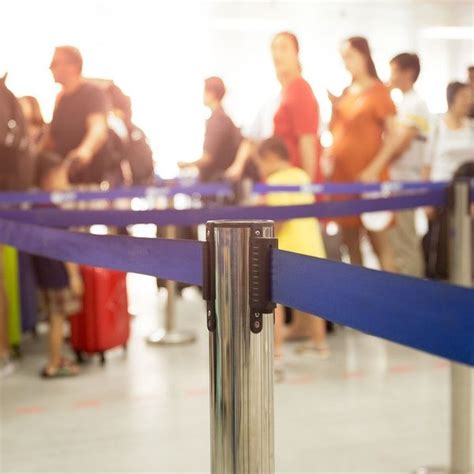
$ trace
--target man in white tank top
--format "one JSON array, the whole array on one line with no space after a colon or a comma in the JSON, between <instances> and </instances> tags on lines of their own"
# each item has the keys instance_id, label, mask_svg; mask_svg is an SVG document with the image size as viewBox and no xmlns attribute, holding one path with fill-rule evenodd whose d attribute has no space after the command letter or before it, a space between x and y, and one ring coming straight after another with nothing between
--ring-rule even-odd
<instances>
[{"instance_id":1,"label":"man in white tank top","mask_svg":"<svg viewBox=\"0 0 474 474\"><path fill-rule=\"evenodd\" d=\"M399 129L398 146L390 164L390 178L395 181L420 181L421 179L429 131L430 115L426 104L413 88L420 72L420 62L417 54L403 53L394 57L390 63L391 69L391 85L401 91L403 95L401 102L397 104L397 116ZM390 237L395 255L397 267L402 274L418 277L422 277L424 273L421 241L415 230L415 210L407 210L396 213L396 221L390 233Z\"/></svg>"}]
</instances>

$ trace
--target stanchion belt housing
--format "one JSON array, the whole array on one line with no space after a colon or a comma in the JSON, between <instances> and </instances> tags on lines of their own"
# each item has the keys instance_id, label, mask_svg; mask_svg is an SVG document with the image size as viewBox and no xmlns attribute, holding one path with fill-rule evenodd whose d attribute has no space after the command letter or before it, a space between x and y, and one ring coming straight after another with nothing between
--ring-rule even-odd
<instances>
[{"instance_id":1,"label":"stanchion belt housing","mask_svg":"<svg viewBox=\"0 0 474 474\"><path fill-rule=\"evenodd\" d=\"M262 314L274 312L276 305L271 299L271 252L273 248L278 248L278 242L276 238L271 238L263 237L263 226L258 224L251 224L251 235L249 249L249 295L250 317L250 328L253 333L259 333L262 329Z\"/></svg>"},{"instance_id":2,"label":"stanchion belt housing","mask_svg":"<svg viewBox=\"0 0 474 474\"><path fill-rule=\"evenodd\" d=\"M264 226L260 224L250 224L251 235L249 246L249 286L250 328L253 333L259 333L262 329L262 314L273 313L276 305L271 299L271 250L278 247L278 242L276 238L264 237ZM206 243L203 254L203 286L202 290L203 298L207 303L207 327L210 332L214 332L216 328L216 317L215 300L216 296L215 277L215 256L214 223L207 223L206 228Z\"/></svg>"}]
</instances>

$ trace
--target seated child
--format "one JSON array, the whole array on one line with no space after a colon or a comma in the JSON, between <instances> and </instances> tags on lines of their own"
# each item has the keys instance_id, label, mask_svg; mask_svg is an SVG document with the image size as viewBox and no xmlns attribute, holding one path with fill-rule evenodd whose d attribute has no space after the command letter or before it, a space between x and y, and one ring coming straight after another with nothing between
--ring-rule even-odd
<instances>
[{"instance_id":1,"label":"seated child","mask_svg":"<svg viewBox=\"0 0 474 474\"><path fill-rule=\"evenodd\" d=\"M62 377L74 376L79 373L79 367L61 355L63 351L65 321L67 317L80 311L82 303L83 283L77 264L63 262L43 257L33 256L33 262L42 301L50 323L48 346L48 362L39 375L46 379ZM41 189L49 192L66 190L68 187L67 170L63 163L53 155L43 155L38 163L37 172L37 182Z\"/></svg>"},{"instance_id":2,"label":"seated child","mask_svg":"<svg viewBox=\"0 0 474 474\"><path fill-rule=\"evenodd\" d=\"M258 149L258 164L261 175L268 185L309 185L311 181L307 173L300 168L291 165L287 148L284 143L278 137L273 137L262 142ZM315 218L302 218L276 223L275 228L279 249L316 257L324 258L326 256L319 223ZM328 358L329 350L326 340L326 325L323 319L299 312L300 317L310 319L311 337L311 343L300 347L299 352L312 352L323 358ZM265 196L265 203L270 206L299 205L314 203L314 194L303 192L296 193L270 193ZM284 308L279 304L276 309L275 326L275 357L278 359L282 357L282 344L285 336L284 329Z\"/></svg>"}]
</instances>

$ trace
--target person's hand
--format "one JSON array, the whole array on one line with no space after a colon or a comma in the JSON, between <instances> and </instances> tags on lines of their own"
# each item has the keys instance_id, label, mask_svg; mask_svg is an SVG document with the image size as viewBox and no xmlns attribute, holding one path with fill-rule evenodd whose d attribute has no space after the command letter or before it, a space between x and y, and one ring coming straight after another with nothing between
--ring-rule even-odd
<instances>
[{"instance_id":1,"label":"person's hand","mask_svg":"<svg viewBox=\"0 0 474 474\"><path fill-rule=\"evenodd\" d=\"M226 171L224 175L224 178L232 182L237 182L241 179L243 174L243 170L241 166L235 163L229 167Z\"/></svg>"},{"instance_id":2,"label":"person's hand","mask_svg":"<svg viewBox=\"0 0 474 474\"><path fill-rule=\"evenodd\" d=\"M434 207L425 207L424 210L426 216L429 221L433 220L436 214L436 208Z\"/></svg>"},{"instance_id":3,"label":"person's hand","mask_svg":"<svg viewBox=\"0 0 474 474\"><path fill-rule=\"evenodd\" d=\"M70 151L66 156L65 162L70 165L74 164L75 166L82 167L86 166L93 158L93 154L91 150L85 147L80 146Z\"/></svg>"},{"instance_id":4,"label":"person's hand","mask_svg":"<svg viewBox=\"0 0 474 474\"><path fill-rule=\"evenodd\" d=\"M325 149L322 154L321 157L321 170L324 177L324 178L329 179L332 175L333 174L335 165L334 160L331 155L331 153L330 149Z\"/></svg>"},{"instance_id":5,"label":"person's hand","mask_svg":"<svg viewBox=\"0 0 474 474\"><path fill-rule=\"evenodd\" d=\"M339 99L339 97L335 95L328 90L327 91L328 98L333 106L334 106Z\"/></svg>"},{"instance_id":6,"label":"person's hand","mask_svg":"<svg viewBox=\"0 0 474 474\"><path fill-rule=\"evenodd\" d=\"M379 181L380 179L380 174L379 170L372 166L369 166L363 170L358 176L358 181L362 182L363 183L374 183Z\"/></svg>"}]
</instances>

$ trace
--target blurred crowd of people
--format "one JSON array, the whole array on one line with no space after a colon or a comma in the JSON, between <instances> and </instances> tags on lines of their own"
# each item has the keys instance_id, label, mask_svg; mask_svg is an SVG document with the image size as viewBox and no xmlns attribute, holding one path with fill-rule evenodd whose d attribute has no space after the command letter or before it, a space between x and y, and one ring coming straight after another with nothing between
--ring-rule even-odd
<instances>
[{"instance_id":1,"label":"blurred crowd of people","mask_svg":"<svg viewBox=\"0 0 474 474\"><path fill-rule=\"evenodd\" d=\"M449 180L461 170L471 176L474 156L474 65L468 68L468 82L452 82L447 87L447 112L439 116L431 116L427 106L415 87L421 68L419 56L410 52L401 52L390 61L391 76L388 85L381 82L373 61L368 41L362 37L352 37L341 43L340 54L351 79L340 97L327 92L332 105L332 117L328 127L332 137L332 145L323 150L320 140L321 128L319 106L310 84L304 79L297 36L289 32L281 32L273 38L271 49L276 76L281 85L280 95L262 106L252 126L239 130L222 106L226 91L223 78L211 77L204 81L204 104L212 111L206 126L202 156L195 161L178 163L181 169L195 167L202 181L228 180L237 182L245 178L281 185L304 185L313 182L355 182ZM79 51L70 45L56 48L50 67L54 79L61 87L50 124L45 123L37 100L31 96L19 98L20 111L11 109L11 114L17 114L14 126L6 129L0 169L0 191L36 187L49 191L65 190L72 186L97 186L105 182L110 186L151 183L154 177L152 153L144 134L133 122L130 99L113 82L85 79L82 74L83 59ZM387 215L381 222L365 216L336 219L343 245L352 264L362 265L361 238L368 237L383 270L418 277L427 275L420 237L416 230L414 209ZM48 261L44 259L36 264L44 276L41 284L47 303L52 329L49 360L42 373L45 377L77 374L77 367L62 356L62 323L70 311L70 300L80 296L82 289L74 265L64 265L52 273L62 272L61 285L48 276ZM277 224L276 230L280 248L317 257L326 257L327 250L323 236L324 225L313 219L299 219ZM290 326L284 308L278 307L276 323L276 356L282 358L282 340L306 331L311 340L299 349L327 358L326 325L322 319L293 315ZM305 204L314 202L314 195L302 192L270 194L261 198L269 205ZM5 331L1 331L0 356L5 367L8 360L8 346ZM6 297L0 288L0 319L5 320ZM400 89L403 99L396 105L392 99L391 89ZM27 140L21 145L18 139L22 125ZM6 102L9 97L3 80L0 89ZM26 169L30 170L31 180L19 180ZM14 158L8 141L17 140ZM436 219L436 211L428 211L428 218Z\"/></svg>"}]
</instances>

